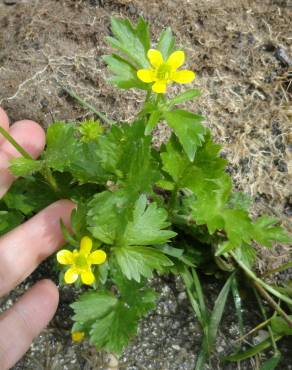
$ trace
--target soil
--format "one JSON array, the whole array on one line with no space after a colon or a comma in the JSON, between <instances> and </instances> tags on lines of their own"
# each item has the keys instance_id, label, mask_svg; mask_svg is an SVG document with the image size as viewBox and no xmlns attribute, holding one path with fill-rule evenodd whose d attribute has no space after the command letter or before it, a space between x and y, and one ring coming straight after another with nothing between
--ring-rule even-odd
<instances>
[{"instance_id":1,"label":"soil","mask_svg":"<svg viewBox=\"0 0 292 370\"><path fill-rule=\"evenodd\" d=\"M150 23L153 40L157 40L160 31L167 26L171 26L180 46L186 51L188 66L197 72L196 85L202 90L202 96L193 103L188 104L188 108L203 114L217 141L224 145L223 153L230 162L228 170L233 176L235 188L249 194L255 201L251 212L255 216L264 212L276 216L292 232L292 194L291 190L292 156L291 104L292 96L292 0L286 0L132 0L0 0L0 103L7 111L12 121L27 118L37 121L45 127L57 120L81 120L92 114L66 95L60 84L70 88L112 119L119 121L131 121L145 94L137 91L118 91L107 82L108 71L100 56L111 52L103 38L109 33L110 16L126 16L135 21L140 14ZM67 305L74 299L72 291L62 289L59 311L52 323L35 342L26 356L14 369L37 370L81 369L172 370L192 370L202 337L179 282L157 278L153 283L162 296L158 308L141 324L139 334L120 360L98 353L87 344L73 345L70 340L70 311ZM219 362L219 356L228 351L231 343L238 335L235 316L231 313L226 317L218 339L217 354L212 360L210 369L238 369L237 364L227 365ZM290 249L278 244L271 250L259 250L259 271L273 268L292 258ZM51 276L49 265L45 264L27 281L0 302L3 310L40 276ZM246 330L261 319L251 312L252 302L248 302L246 309ZM292 369L291 351L285 350L290 344L283 342L284 359L279 369ZM218 292L218 284L215 280L207 287L211 303ZM257 359L243 363L240 369L258 369ZM163 139L165 132L162 125L158 136Z\"/></svg>"}]
</instances>

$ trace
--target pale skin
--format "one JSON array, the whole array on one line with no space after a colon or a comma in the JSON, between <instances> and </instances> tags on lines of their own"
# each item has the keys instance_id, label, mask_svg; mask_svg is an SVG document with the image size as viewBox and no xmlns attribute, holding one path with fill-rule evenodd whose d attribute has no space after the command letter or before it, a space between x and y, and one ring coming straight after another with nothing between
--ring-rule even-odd
<instances>
[{"instance_id":1,"label":"pale skin","mask_svg":"<svg viewBox=\"0 0 292 370\"><path fill-rule=\"evenodd\" d=\"M60 228L60 218L68 226L74 204L67 200L60 200L50 205L32 218L0 238L0 297L6 295L35 270L40 263L59 248L64 242ZM0 370L10 369L23 355L28 349L32 341L51 320L56 310L59 298L58 289L51 280L41 280L31 288L9 309L0 315ZM32 157L37 158L43 150L45 145L45 134L43 130L37 123L27 120L19 121L10 126L8 117L4 110L0 108L0 125L7 130L10 134ZM0 198L6 193L15 179L8 170L9 160L20 155L14 147L0 135Z\"/></svg>"}]
</instances>

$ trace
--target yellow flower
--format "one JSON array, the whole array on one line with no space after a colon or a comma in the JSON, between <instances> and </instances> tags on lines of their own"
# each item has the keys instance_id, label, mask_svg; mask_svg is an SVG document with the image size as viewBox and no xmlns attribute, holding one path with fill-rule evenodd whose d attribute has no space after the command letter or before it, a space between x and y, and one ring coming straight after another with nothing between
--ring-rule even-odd
<instances>
[{"instance_id":1,"label":"yellow flower","mask_svg":"<svg viewBox=\"0 0 292 370\"><path fill-rule=\"evenodd\" d=\"M75 331L77 332L72 332L71 335L72 341L75 342L80 342L84 339L85 333L83 332Z\"/></svg>"},{"instance_id":2,"label":"yellow flower","mask_svg":"<svg viewBox=\"0 0 292 370\"><path fill-rule=\"evenodd\" d=\"M57 254L57 259L60 264L67 265L72 265L66 272L64 278L65 282L68 284L74 283L78 278L79 274L81 276L81 280L84 284L91 285L95 280L94 274L93 274L91 269L91 265L98 265L104 263L106 259L106 253L102 250L96 250L90 254L92 247L92 239L85 235L81 240L79 250L76 249L72 252L68 250L60 250Z\"/></svg>"},{"instance_id":3,"label":"yellow flower","mask_svg":"<svg viewBox=\"0 0 292 370\"><path fill-rule=\"evenodd\" d=\"M152 90L156 93L165 93L166 91L167 85L173 81L178 83L183 84L189 83L193 81L195 77L195 73L189 70L185 70L177 71L177 69L183 65L185 60L185 53L182 51L176 51L172 53L166 61L164 61L162 55L159 50L151 49L146 53L152 67L153 68L147 69L141 69L137 71L137 75L139 79L146 83L155 82L152 86Z\"/></svg>"}]
</instances>

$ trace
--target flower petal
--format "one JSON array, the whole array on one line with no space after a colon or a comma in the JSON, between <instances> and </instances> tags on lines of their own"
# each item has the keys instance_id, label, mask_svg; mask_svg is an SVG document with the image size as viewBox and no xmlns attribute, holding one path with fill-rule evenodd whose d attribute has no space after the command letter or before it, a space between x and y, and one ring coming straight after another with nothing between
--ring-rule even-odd
<instances>
[{"instance_id":1,"label":"flower petal","mask_svg":"<svg viewBox=\"0 0 292 370\"><path fill-rule=\"evenodd\" d=\"M171 54L166 62L173 70L175 70L183 65L185 61L185 53L182 51L176 51Z\"/></svg>"},{"instance_id":2,"label":"flower petal","mask_svg":"<svg viewBox=\"0 0 292 370\"><path fill-rule=\"evenodd\" d=\"M160 80L158 81L157 81L153 84L152 89L155 93L164 93L166 92L166 88L167 84L165 81Z\"/></svg>"},{"instance_id":3,"label":"flower petal","mask_svg":"<svg viewBox=\"0 0 292 370\"><path fill-rule=\"evenodd\" d=\"M75 282L78 278L78 274L75 268L74 267L70 267L72 268L69 268L66 272L64 276L64 279L67 284L71 284Z\"/></svg>"},{"instance_id":4,"label":"flower petal","mask_svg":"<svg viewBox=\"0 0 292 370\"><path fill-rule=\"evenodd\" d=\"M74 263L73 254L71 251L67 250L63 249L65 250L60 250L57 254L57 261L61 264L65 265L69 265Z\"/></svg>"},{"instance_id":5,"label":"flower petal","mask_svg":"<svg viewBox=\"0 0 292 370\"><path fill-rule=\"evenodd\" d=\"M147 56L151 64L154 68L158 68L164 63L163 58L163 57L160 51L153 49L151 49L147 51Z\"/></svg>"},{"instance_id":6,"label":"flower petal","mask_svg":"<svg viewBox=\"0 0 292 370\"><path fill-rule=\"evenodd\" d=\"M173 72L172 75L172 80L178 83L183 84L189 83L193 81L195 77L195 73L193 71L187 70L183 70L181 71Z\"/></svg>"},{"instance_id":7,"label":"flower petal","mask_svg":"<svg viewBox=\"0 0 292 370\"><path fill-rule=\"evenodd\" d=\"M89 255L88 260L89 264L101 264L105 262L107 257L106 253L102 250L97 250L90 254L90 257Z\"/></svg>"},{"instance_id":8,"label":"flower petal","mask_svg":"<svg viewBox=\"0 0 292 370\"><path fill-rule=\"evenodd\" d=\"M90 269L83 271L81 274L81 279L83 283L87 285L91 285L95 280L94 274L92 273L91 269Z\"/></svg>"},{"instance_id":9,"label":"flower petal","mask_svg":"<svg viewBox=\"0 0 292 370\"><path fill-rule=\"evenodd\" d=\"M92 248L92 239L87 236L85 236L81 239L80 246L80 252L87 257L89 255Z\"/></svg>"},{"instance_id":10,"label":"flower petal","mask_svg":"<svg viewBox=\"0 0 292 370\"><path fill-rule=\"evenodd\" d=\"M150 69L141 69L137 71L137 77L141 80L146 83L149 83L154 81L155 75L154 71Z\"/></svg>"}]
</instances>

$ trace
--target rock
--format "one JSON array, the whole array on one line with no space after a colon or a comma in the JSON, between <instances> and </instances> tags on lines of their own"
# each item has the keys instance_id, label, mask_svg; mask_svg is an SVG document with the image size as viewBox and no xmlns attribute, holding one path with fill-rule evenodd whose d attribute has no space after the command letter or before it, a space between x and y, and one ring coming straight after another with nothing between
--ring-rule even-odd
<instances>
[{"instance_id":1,"label":"rock","mask_svg":"<svg viewBox=\"0 0 292 370\"><path fill-rule=\"evenodd\" d=\"M287 53L286 50L281 47L277 47L274 54L276 58L277 59L285 66L289 67L292 66L292 61L290 57Z\"/></svg>"},{"instance_id":2,"label":"rock","mask_svg":"<svg viewBox=\"0 0 292 370\"><path fill-rule=\"evenodd\" d=\"M11 5L15 5L18 1L19 0L4 0L4 4L10 6Z\"/></svg>"}]
</instances>

